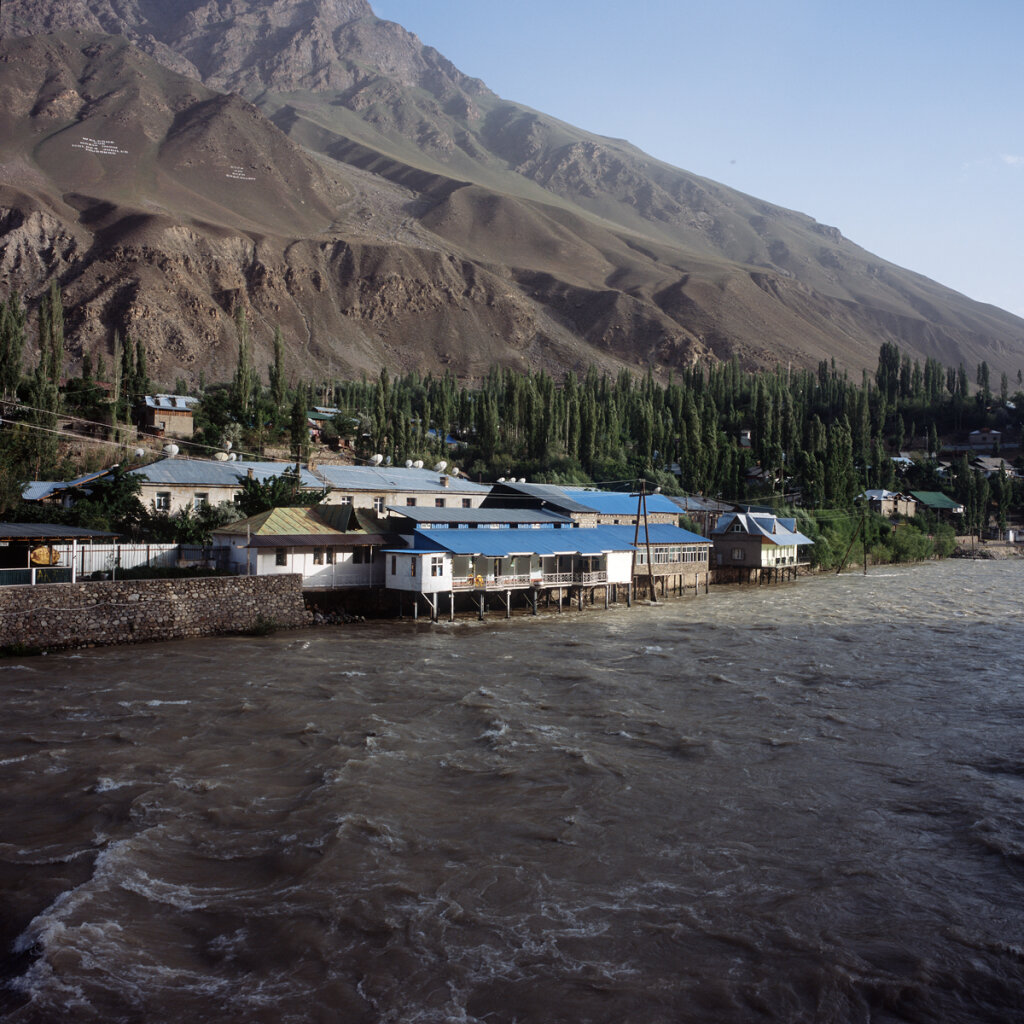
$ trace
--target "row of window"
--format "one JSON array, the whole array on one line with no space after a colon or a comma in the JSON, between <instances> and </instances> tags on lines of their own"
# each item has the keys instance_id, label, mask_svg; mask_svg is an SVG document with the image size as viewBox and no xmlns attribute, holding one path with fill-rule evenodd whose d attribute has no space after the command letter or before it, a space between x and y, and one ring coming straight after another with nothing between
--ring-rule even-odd
<instances>
[{"instance_id":1,"label":"row of window","mask_svg":"<svg viewBox=\"0 0 1024 1024\"><path fill-rule=\"evenodd\" d=\"M652 545L652 556L654 564L666 564L696 562L705 562L707 558L707 550L705 546L662 546ZM647 553L645 547L641 547L637 555L638 564L647 564Z\"/></svg>"},{"instance_id":2,"label":"row of window","mask_svg":"<svg viewBox=\"0 0 1024 1024\"><path fill-rule=\"evenodd\" d=\"M170 511L172 503L172 493L168 491L158 491L154 499L154 506L157 511ZM197 492L193 494L192 506L194 510L198 510L203 505L209 505L209 492ZM387 498L383 496L376 496L373 500L373 510L378 513L382 513L386 510ZM339 501L339 505L353 505L355 496L345 495ZM434 507L445 508L447 499L443 497L434 498ZM464 497L461 501L462 507L467 509L472 507L472 499ZM407 497L406 502L407 506L417 506L417 499L413 497Z\"/></svg>"},{"instance_id":3,"label":"row of window","mask_svg":"<svg viewBox=\"0 0 1024 1024\"><path fill-rule=\"evenodd\" d=\"M154 502L154 506L157 511L171 511L171 492L167 491L156 492ZM197 511L203 506L209 504L209 492L197 492L193 495L192 508Z\"/></svg>"},{"instance_id":4,"label":"row of window","mask_svg":"<svg viewBox=\"0 0 1024 1024\"><path fill-rule=\"evenodd\" d=\"M444 559L442 555L430 556L429 565L429 573L431 577L442 577L444 574ZM418 558L414 557L410 559L410 576L415 577L417 573L417 568ZM397 556L393 554L391 560L391 576L397 575Z\"/></svg>"},{"instance_id":5,"label":"row of window","mask_svg":"<svg viewBox=\"0 0 1024 1024\"><path fill-rule=\"evenodd\" d=\"M438 497L434 499L434 507L439 508L443 508L447 507L447 499L443 497ZM416 507L419 500L415 497L411 496L406 498L406 507ZM465 509L472 508L472 500L469 498L463 498L461 501L461 507Z\"/></svg>"},{"instance_id":6,"label":"row of window","mask_svg":"<svg viewBox=\"0 0 1024 1024\"><path fill-rule=\"evenodd\" d=\"M338 559L337 549L333 546L313 547L313 564L318 565L334 565ZM352 564L372 563L373 553L372 547L352 547ZM275 551L275 565L280 566L288 566L288 548L284 547L277 547Z\"/></svg>"}]
</instances>

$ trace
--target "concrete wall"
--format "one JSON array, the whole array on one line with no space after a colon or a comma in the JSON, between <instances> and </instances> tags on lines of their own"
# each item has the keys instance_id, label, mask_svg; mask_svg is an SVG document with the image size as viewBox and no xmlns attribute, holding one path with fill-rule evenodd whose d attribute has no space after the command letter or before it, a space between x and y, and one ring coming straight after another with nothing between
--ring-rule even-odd
<instances>
[{"instance_id":1,"label":"concrete wall","mask_svg":"<svg viewBox=\"0 0 1024 1024\"><path fill-rule=\"evenodd\" d=\"M106 645L245 632L263 620L288 629L308 625L312 620L303 603L301 576L290 576L119 581L0 587L0 647L18 644L48 650L89 645Z\"/></svg>"}]
</instances>

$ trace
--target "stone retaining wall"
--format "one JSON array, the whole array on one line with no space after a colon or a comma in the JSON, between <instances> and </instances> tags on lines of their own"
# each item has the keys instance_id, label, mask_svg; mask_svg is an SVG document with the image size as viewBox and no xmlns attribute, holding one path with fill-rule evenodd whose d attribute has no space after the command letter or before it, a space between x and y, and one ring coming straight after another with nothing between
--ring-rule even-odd
<instances>
[{"instance_id":1,"label":"stone retaining wall","mask_svg":"<svg viewBox=\"0 0 1024 1024\"><path fill-rule=\"evenodd\" d=\"M16 645L47 650L94 645L109 645L252 631L270 623L285 629L309 625L312 619L303 602L301 575L296 574L261 577L213 577L190 579L138 580L0 587L0 648Z\"/></svg>"}]
</instances>

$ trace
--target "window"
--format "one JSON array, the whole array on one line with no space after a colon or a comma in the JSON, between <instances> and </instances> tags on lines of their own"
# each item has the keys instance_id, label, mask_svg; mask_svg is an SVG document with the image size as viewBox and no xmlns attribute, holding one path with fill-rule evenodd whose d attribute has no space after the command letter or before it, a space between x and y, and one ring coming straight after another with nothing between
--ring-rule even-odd
<instances>
[{"instance_id":1,"label":"window","mask_svg":"<svg viewBox=\"0 0 1024 1024\"><path fill-rule=\"evenodd\" d=\"M397 563L397 556L392 554L391 565L391 575L396 575Z\"/></svg>"},{"instance_id":2,"label":"window","mask_svg":"<svg viewBox=\"0 0 1024 1024\"><path fill-rule=\"evenodd\" d=\"M352 560L353 564L362 564L364 560L364 553L365 549L362 547L354 547L352 554Z\"/></svg>"},{"instance_id":3,"label":"window","mask_svg":"<svg viewBox=\"0 0 1024 1024\"><path fill-rule=\"evenodd\" d=\"M416 506L418 500L414 497L406 497L406 506Z\"/></svg>"},{"instance_id":4,"label":"window","mask_svg":"<svg viewBox=\"0 0 1024 1024\"><path fill-rule=\"evenodd\" d=\"M745 550L740 547L736 547L731 550L731 557L732 561L745 561Z\"/></svg>"},{"instance_id":5,"label":"window","mask_svg":"<svg viewBox=\"0 0 1024 1024\"><path fill-rule=\"evenodd\" d=\"M171 492L164 491L157 492L154 501L154 506L157 511L169 511L171 507Z\"/></svg>"},{"instance_id":6,"label":"window","mask_svg":"<svg viewBox=\"0 0 1024 1024\"><path fill-rule=\"evenodd\" d=\"M443 556L431 556L430 563L430 573L432 577L441 577L444 573L444 569Z\"/></svg>"},{"instance_id":7,"label":"window","mask_svg":"<svg viewBox=\"0 0 1024 1024\"><path fill-rule=\"evenodd\" d=\"M288 562L287 553L287 549L283 547L279 547L275 549L275 565L280 566L287 566Z\"/></svg>"},{"instance_id":8,"label":"window","mask_svg":"<svg viewBox=\"0 0 1024 1024\"><path fill-rule=\"evenodd\" d=\"M197 511L204 505L209 505L209 494L198 492L194 494L193 503L193 509Z\"/></svg>"},{"instance_id":9,"label":"window","mask_svg":"<svg viewBox=\"0 0 1024 1024\"><path fill-rule=\"evenodd\" d=\"M462 498L462 508L467 509L472 507L472 500L469 498Z\"/></svg>"},{"instance_id":10,"label":"window","mask_svg":"<svg viewBox=\"0 0 1024 1024\"><path fill-rule=\"evenodd\" d=\"M385 498L382 496L376 496L373 500L373 510L378 513L383 513L385 509Z\"/></svg>"},{"instance_id":11,"label":"window","mask_svg":"<svg viewBox=\"0 0 1024 1024\"><path fill-rule=\"evenodd\" d=\"M437 497L439 498L435 498L434 505L438 508L446 508L446 499L442 497Z\"/></svg>"},{"instance_id":12,"label":"window","mask_svg":"<svg viewBox=\"0 0 1024 1024\"><path fill-rule=\"evenodd\" d=\"M416 568L418 559L416 556L412 556L410 560L410 575L414 578L416 575Z\"/></svg>"},{"instance_id":13,"label":"window","mask_svg":"<svg viewBox=\"0 0 1024 1024\"><path fill-rule=\"evenodd\" d=\"M331 565L335 564L335 549L332 547L327 547L325 550L325 558L326 564Z\"/></svg>"},{"instance_id":14,"label":"window","mask_svg":"<svg viewBox=\"0 0 1024 1024\"><path fill-rule=\"evenodd\" d=\"M353 504L354 498L352 495L342 495L338 503L343 506L350 506Z\"/></svg>"},{"instance_id":15,"label":"window","mask_svg":"<svg viewBox=\"0 0 1024 1024\"><path fill-rule=\"evenodd\" d=\"M313 547L313 563L316 565L324 565L324 559L325 549L322 547Z\"/></svg>"}]
</instances>

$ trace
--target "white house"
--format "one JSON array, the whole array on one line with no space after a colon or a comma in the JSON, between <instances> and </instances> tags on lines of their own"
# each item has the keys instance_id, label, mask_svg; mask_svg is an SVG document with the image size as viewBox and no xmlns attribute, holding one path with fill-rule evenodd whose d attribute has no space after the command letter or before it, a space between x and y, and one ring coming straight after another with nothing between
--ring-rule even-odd
<instances>
[{"instance_id":1,"label":"white house","mask_svg":"<svg viewBox=\"0 0 1024 1024\"><path fill-rule=\"evenodd\" d=\"M339 529L329 509L320 506L315 508L277 508L218 529L212 533L213 546L222 550L227 567L241 575L301 574L304 589L330 589L380 587L384 582L384 561L381 552L394 538L361 530L354 518L348 525L357 529ZM350 517L351 510L345 509L345 518Z\"/></svg>"}]
</instances>

